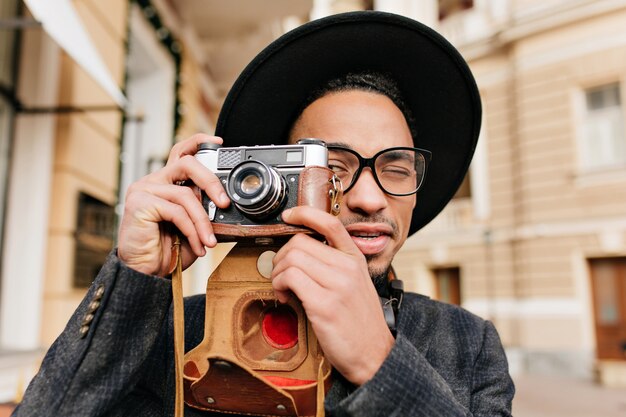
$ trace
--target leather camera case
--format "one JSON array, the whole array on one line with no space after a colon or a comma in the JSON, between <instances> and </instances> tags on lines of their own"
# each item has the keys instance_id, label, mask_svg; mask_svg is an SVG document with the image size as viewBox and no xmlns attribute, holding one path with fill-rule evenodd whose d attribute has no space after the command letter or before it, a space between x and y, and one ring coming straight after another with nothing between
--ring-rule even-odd
<instances>
[{"instance_id":1,"label":"leather camera case","mask_svg":"<svg viewBox=\"0 0 626 417\"><path fill-rule=\"evenodd\" d=\"M299 232L311 232L307 229L284 224L249 226L214 224L214 231L220 241L235 240L239 242L209 278L206 289L206 310L204 339L198 346L184 355L183 382L185 403L194 408L215 412L243 414L261 416L323 416L323 398L330 385L331 366L325 359L312 328L299 301L294 297L286 304L280 304L276 298L267 272L263 276L258 267L261 255L268 251L271 264L271 253L279 249L280 245L272 244L272 239L256 239L272 237L276 241ZM298 205L308 205L330 212L334 188L332 171L324 167L308 167L302 172L299 186ZM273 316L279 321L277 329L267 330ZM287 330L286 338L280 333L282 324ZM278 340L272 339L272 332L279 331ZM270 243L266 247L258 242Z\"/></svg>"}]
</instances>

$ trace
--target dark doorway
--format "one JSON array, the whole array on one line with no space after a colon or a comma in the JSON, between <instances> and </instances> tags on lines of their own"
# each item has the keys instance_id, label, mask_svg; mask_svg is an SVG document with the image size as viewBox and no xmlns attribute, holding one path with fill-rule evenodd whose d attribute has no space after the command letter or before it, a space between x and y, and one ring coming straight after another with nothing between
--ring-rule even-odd
<instances>
[{"instance_id":1,"label":"dark doorway","mask_svg":"<svg viewBox=\"0 0 626 417\"><path fill-rule=\"evenodd\" d=\"M437 268L433 270L436 282L436 299L448 303L458 305L462 304L461 303L460 267L453 267L449 268Z\"/></svg>"},{"instance_id":2,"label":"dark doorway","mask_svg":"<svg viewBox=\"0 0 626 417\"><path fill-rule=\"evenodd\" d=\"M626 360L626 258L605 258L601 259L589 259L591 277L596 335L597 359L613 359Z\"/></svg>"}]
</instances>

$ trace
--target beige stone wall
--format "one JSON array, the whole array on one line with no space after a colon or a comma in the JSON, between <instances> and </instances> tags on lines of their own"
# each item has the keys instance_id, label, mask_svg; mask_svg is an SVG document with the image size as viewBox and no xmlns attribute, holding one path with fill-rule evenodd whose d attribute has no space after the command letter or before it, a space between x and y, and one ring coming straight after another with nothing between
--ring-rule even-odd
<instances>
[{"instance_id":1,"label":"beige stone wall","mask_svg":"<svg viewBox=\"0 0 626 417\"><path fill-rule=\"evenodd\" d=\"M200 116L199 113L205 113L202 104L203 99L199 79L202 75L202 69L200 65L194 57L189 51L184 50L181 67L181 84L179 96L184 108L184 114L182 123L177 132L178 139L184 139L198 132L200 129L198 122ZM216 115L211 115L213 120L216 119ZM215 132L203 132L211 135Z\"/></svg>"},{"instance_id":2,"label":"beige stone wall","mask_svg":"<svg viewBox=\"0 0 626 417\"><path fill-rule=\"evenodd\" d=\"M117 111L74 113L60 117L57 130L51 211L47 268L48 272L43 303L43 315L46 325L42 327L42 342L49 345L60 332L84 295L85 289L75 289L72 284L74 258L74 233L76 228L78 195L82 191L110 205L116 205L117 196L121 125L121 113ZM123 86L126 51L125 46L129 3L125 0L114 0L105 4L97 0L74 3L99 52L118 85ZM203 130L199 119L204 118L214 125L219 109L207 97L203 97L199 82L203 69L189 49L185 48L184 39L178 39L183 45L179 96L183 114L182 122L177 132L177 141ZM106 94L69 56L63 56L61 87L61 105L84 106L114 105ZM222 248L214 253L216 259L224 256L226 249ZM192 277L186 274L185 288L190 290Z\"/></svg>"},{"instance_id":3,"label":"beige stone wall","mask_svg":"<svg viewBox=\"0 0 626 417\"><path fill-rule=\"evenodd\" d=\"M512 166L516 157L512 144L512 131L515 127L514 121L511 116L514 111L514 105L510 92L510 83L508 78L493 84L484 86L479 84L483 103L483 128L486 133L489 162L488 172L491 194L490 198L491 216L489 220L492 227L498 229L511 227L514 223L515 208L514 181ZM507 71L508 63L504 62L499 64L501 73Z\"/></svg>"},{"instance_id":4,"label":"beige stone wall","mask_svg":"<svg viewBox=\"0 0 626 417\"><path fill-rule=\"evenodd\" d=\"M434 295L434 277L430 270L441 267L459 267L461 271L462 299L467 308L494 321L506 346L528 351L532 362L535 352L552 352L553 358L574 358L593 357L595 341L588 258L626 255L626 171L591 175L580 170L578 160L579 106L586 88L626 80L626 38L622 35L626 14L624 9L525 35L504 45L494 46L489 53L471 58L470 65L477 79L483 102L483 140L487 141L490 217L478 220L471 214L458 221L458 210L468 210L464 201L453 201L433 224L410 239L395 261L395 267L408 289ZM541 6L542 2L518 1L511 5L519 11ZM562 369L574 369L574 365L569 364ZM557 359L549 366L560 366Z\"/></svg>"},{"instance_id":5,"label":"beige stone wall","mask_svg":"<svg viewBox=\"0 0 626 417\"><path fill-rule=\"evenodd\" d=\"M84 295L84 290L74 288L72 284L74 258L74 232L76 228L78 196L80 192L89 194L111 205L115 205L117 192L119 143L121 128L121 114L118 110L102 112L71 113L59 116L55 144L54 172L52 179L52 191L46 278L42 313L45 325L41 330L41 342L47 346L55 339ZM87 31L111 74L118 85L123 86L125 54L126 25L128 5L126 0L114 0L103 2L96 0L87 0L73 3ZM59 104L76 107L89 106L113 106L112 99L66 54L62 60Z\"/></svg>"}]
</instances>

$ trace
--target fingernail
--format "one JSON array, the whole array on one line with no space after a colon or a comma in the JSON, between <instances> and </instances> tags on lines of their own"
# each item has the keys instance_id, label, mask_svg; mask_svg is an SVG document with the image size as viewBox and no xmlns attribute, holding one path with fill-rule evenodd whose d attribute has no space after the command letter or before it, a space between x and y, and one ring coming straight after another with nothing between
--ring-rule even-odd
<instances>
[{"instance_id":1,"label":"fingernail","mask_svg":"<svg viewBox=\"0 0 626 417\"><path fill-rule=\"evenodd\" d=\"M288 219L291 215L292 210L291 209L287 209L282 212L282 216L283 220L288 220Z\"/></svg>"},{"instance_id":2,"label":"fingernail","mask_svg":"<svg viewBox=\"0 0 626 417\"><path fill-rule=\"evenodd\" d=\"M227 204L230 200L226 193L221 193L219 197L222 203L223 204Z\"/></svg>"},{"instance_id":3,"label":"fingernail","mask_svg":"<svg viewBox=\"0 0 626 417\"><path fill-rule=\"evenodd\" d=\"M212 234L211 233L208 240L211 247L215 246L217 243L216 237Z\"/></svg>"}]
</instances>

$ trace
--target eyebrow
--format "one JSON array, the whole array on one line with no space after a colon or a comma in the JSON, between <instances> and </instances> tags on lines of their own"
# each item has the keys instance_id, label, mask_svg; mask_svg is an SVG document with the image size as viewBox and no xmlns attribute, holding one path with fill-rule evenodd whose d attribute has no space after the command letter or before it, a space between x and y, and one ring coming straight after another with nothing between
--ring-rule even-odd
<instances>
[{"instance_id":1,"label":"eyebrow","mask_svg":"<svg viewBox=\"0 0 626 417\"><path fill-rule=\"evenodd\" d=\"M401 150L397 150L393 152L389 152L382 155L385 160L405 160L413 162L415 161L414 153Z\"/></svg>"},{"instance_id":2,"label":"eyebrow","mask_svg":"<svg viewBox=\"0 0 626 417\"><path fill-rule=\"evenodd\" d=\"M349 149L354 151L354 148L350 145L344 142L334 142L330 143L327 143L327 146L333 146L345 148Z\"/></svg>"}]
</instances>

